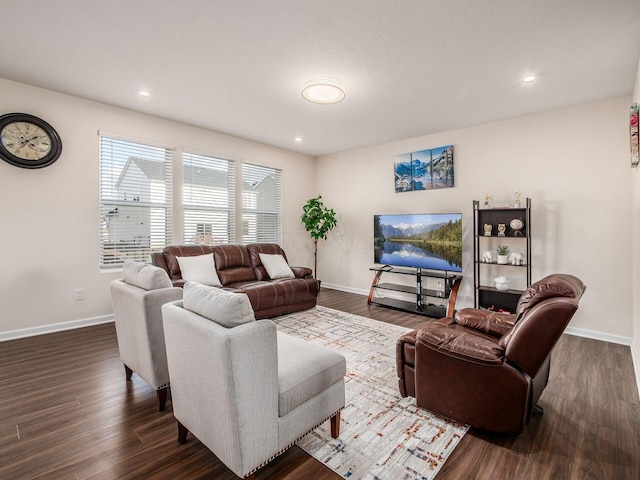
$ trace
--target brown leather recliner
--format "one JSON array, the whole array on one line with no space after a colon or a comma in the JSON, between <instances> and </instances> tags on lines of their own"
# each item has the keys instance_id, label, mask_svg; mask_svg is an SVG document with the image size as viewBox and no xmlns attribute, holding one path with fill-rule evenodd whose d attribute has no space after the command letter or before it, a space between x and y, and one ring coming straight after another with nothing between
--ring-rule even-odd
<instances>
[{"instance_id":1,"label":"brown leather recliner","mask_svg":"<svg viewBox=\"0 0 640 480\"><path fill-rule=\"evenodd\" d=\"M515 315L468 308L458 311L453 318L445 318L428 323L422 328L404 335L397 342L397 370L401 395L415 397L419 407L479 429L503 433L521 433L535 410L542 411L536 404L548 382L551 352L578 307L578 302L585 289L584 284L576 277L564 274L554 274L546 277L530 286L520 297Z\"/></svg>"}]
</instances>

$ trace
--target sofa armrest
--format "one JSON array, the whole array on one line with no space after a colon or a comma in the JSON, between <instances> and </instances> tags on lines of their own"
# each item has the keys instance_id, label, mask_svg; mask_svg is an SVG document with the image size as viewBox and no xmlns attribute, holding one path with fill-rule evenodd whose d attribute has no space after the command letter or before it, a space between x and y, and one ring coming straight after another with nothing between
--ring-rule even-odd
<instances>
[{"instance_id":1,"label":"sofa armrest","mask_svg":"<svg viewBox=\"0 0 640 480\"><path fill-rule=\"evenodd\" d=\"M151 252L151 257L152 265L156 266L163 269L168 273L170 273L169 268L166 262L166 259L163 252Z\"/></svg>"},{"instance_id":2,"label":"sofa armrest","mask_svg":"<svg viewBox=\"0 0 640 480\"><path fill-rule=\"evenodd\" d=\"M448 356L483 365L500 365L504 363L504 348L498 344L500 340L479 332L477 334L471 329L457 325L452 318L444 318L430 323L418 331L416 342L417 349L426 347Z\"/></svg>"},{"instance_id":3,"label":"sofa armrest","mask_svg":"<svg viewBox=\"0 0 640 480\"><path fill-rule=\"evenodd\" d=\"M312 275L312 271L310 268L304 267L303 267L292 266L290 267L296 278L310 278L314 275Z\"/></svg>"},{"instance_id":4,"label":"sofa armrest","mask_svg":"<svg viewBox=\"0 0 640 480\"><path fill-rule=\"evenodd\" d=\"M454 320L458 324L497 337L501 337L512 330L515 323L516 315L470 308L466 308L456 312Z\"/></svg>"}]
</instances>

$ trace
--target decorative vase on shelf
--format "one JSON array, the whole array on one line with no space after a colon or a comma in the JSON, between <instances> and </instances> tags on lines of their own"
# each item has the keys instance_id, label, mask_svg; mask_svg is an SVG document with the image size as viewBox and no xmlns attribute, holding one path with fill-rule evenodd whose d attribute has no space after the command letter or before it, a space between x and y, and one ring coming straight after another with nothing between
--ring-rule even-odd
<instances>
[{"instance_id":1,"label":"decorative vase on shelf","mask_svg":"<svg viewBox=\"0 0 640 480\"><path fill-rule=\"evenodd\" d=\"M506 276L499 276L494 279L495 281L495 285L497 290L508 290L509 288L509 282Z\"/></svg>"},{"instance_id":2,"label":"decorative vase on shelf","mask_svg":"<svg viewBox=\"0 0 640 480\"><path fill-rule=\"evenodd\" d=\"M508 264L508 255L497 255L497 264Z\"/></svg>"}]
</instances>

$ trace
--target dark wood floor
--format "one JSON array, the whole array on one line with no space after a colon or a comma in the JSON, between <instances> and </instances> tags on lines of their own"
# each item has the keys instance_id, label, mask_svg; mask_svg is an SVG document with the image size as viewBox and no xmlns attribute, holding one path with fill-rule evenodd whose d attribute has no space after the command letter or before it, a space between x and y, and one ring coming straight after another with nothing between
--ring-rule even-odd
<instances>
[{"instance_id":1,"label":"dark wood floor","mask_svg":"<svg viewBox=\"0 0 640 480\"><path fill-rule=\"evenodd\" d=\"M125 382L124 371L119 360L113 323L0 343L0 479L217 479L224 480L237 478L192 436L185 445L179 445L170 400L164 413L155 411L155 393L135 375L132 382ZM640 479L640 404L634 378L629 347L564 335L554 352L550 382L541 399L546 414L532 420L525 432L516 437L491 435L472 430L462 440L436 478L442 479ZM322 305L413 328L422 324L424 318L366 304L366 297L323 288L318 302ZM337 475L297 448L293 448L256 474L256 479L340 479Z\"/></svg>"}]
</instances>

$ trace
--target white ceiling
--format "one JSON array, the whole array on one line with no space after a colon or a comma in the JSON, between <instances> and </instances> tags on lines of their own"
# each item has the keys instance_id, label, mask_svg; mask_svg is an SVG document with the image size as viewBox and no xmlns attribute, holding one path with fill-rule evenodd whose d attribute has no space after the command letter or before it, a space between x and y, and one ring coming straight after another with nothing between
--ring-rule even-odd
<instances>
[{"instance_id":1,"label":"white ceiling","mask_svg":"<svg viewBox=\"0 0 640 480\"><path fill-rule=\"evenodd\" d=\"M316 156L368 146L632 93L640 54L640 0L123 0L2 0L0 11L0 77L110 104ZM334 76L346 84L346 99L337 105L316 105L302 99L301 86L315 76ZM529 72L539 76L535 83L524 86L520 79ZM142 88L152 92L146 99L136 93ZM299 145L294 142L296 135L304 139Z\"/></svg>"}]
</instances>

